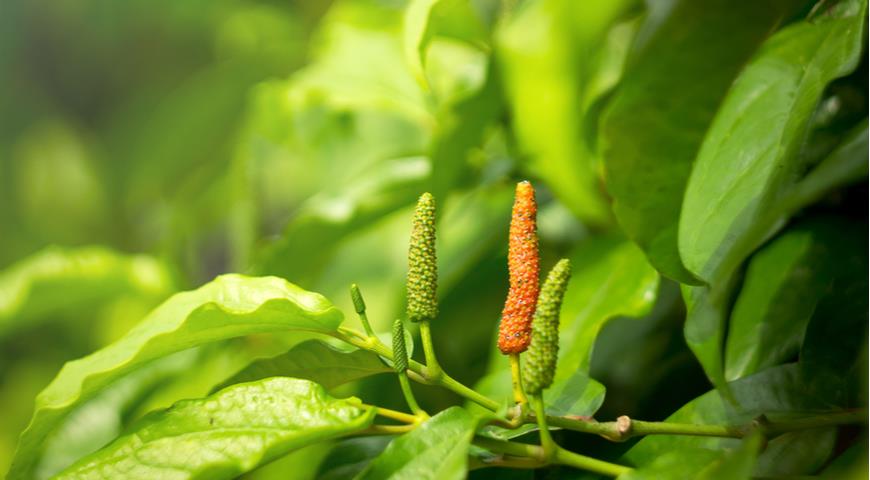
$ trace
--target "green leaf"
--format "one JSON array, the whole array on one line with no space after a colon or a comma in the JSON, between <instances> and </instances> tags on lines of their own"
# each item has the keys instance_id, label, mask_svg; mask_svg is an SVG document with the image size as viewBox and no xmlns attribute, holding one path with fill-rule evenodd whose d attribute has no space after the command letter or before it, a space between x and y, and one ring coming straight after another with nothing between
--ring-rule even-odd
<instances>
[{"instance_id":1,"label":"green leaf","mask_svg":"<svg viewBox=\"0 0 870 480\"><path fill-rule=\"evenodd\" d=\"M835 255L837 272L827 295L818 303L807 326L799 356L801 369L805 376L815 381L807 393L830 395L839 406L859 407L867 405L868 351L867 333L868 329L868 260L866 246L868 242L867 231L864 225L851 225L848 230L840 226L847 235L851 233L851 248L839 248Z\"/></svg>"},{"instance_id":2,"label":"green leaf","mask_svg":"<svg viewBox=\"0 0 870 480\"><path fill-rule=\"evenodd\" d=\"M366 468L373 459L377 458L394 438L390 436L370 436L366 437L350 438L343 440L334 446L328 455L323 461L317 473L317 480L346 480L354 477Z\"/></svg>"},{"instance_id":3,"label":"green leaf","mask_svg":"<svg viewBox=\"0 0 870 480\"><path fill-rule=\"evenodd\" d=\"M152 360L205 343L251 334L298 330L327 333L335 331L344 316L322 296L304 290L281 279L270 277L257 278L238 275L224 275L197 290L176 294L158 307L127 335L116 342L84 358L67 363L50 385L39 394L30 424L21 436L8 478L28 478L38 460L45 441L71 411L117 380Z\"/></svg>"},{"instance_id":4,"label":"green leaf","mask_svg":"<svg viewBox=\"0 0 870 480\"><path fill-rule=\"evenodd\" d=\"M399 480L403 479L416 480L432 479L437 480L464 479L467 474L467 464L468 450L477 427L478 419L470 413L458 407L452 407L427 420L424 424L392 441L382 454L377 458L356 478L360 480L388 479Z\"/></svg>"},{"instance_id":5,"label":"green leaf","mask_svg":"<svg viewBox=\"0 0 870 480\"><path fill-rule=\"evenodd\" d=\"M826 480L841 480L845 479L854 480L862 479L868 477L868 444L866 436L847 450L838 457L822 471L820 478Z\"/></svg>"},{"instance_id":6,"label":"green leaf","mask_svg":"<svg viewBox=\"0 0 870 480\"><path fill-rule=\"evenodd\" d=\"M668 422L698 424L737 425L745 424L762 414L774 421L802 415L831 411L831 398L827 395L814 396L808 394L808 385L803 379L797 364L789 364L768 369L762 372L730 383L729 387L737 404L733 404L718 390L713 390L689 402L664 421ZM809 465L818 465L828 457L832 448L831 435L817 432L817 438L813 450L801 445L807 438L783 435L770 441L767 450L759 455L758 466L772 465L778 472L793 475L811 473L802 469ZM695 448L721 450L735 447L740 440L727 438L709 438L678 436L646 436L625 454L624 459L635 465L644 466L671 452ZM797 448L807 453L798 459L791 457L797 463L791 464L771 462L772 458L791 448ZM754 475L767 475L764 469L756 469Z\"/></svg>"},{"instance_id":7,"label":"green leaf","mask_svg":"<svg viewBox=\"0 0 870 480\"><path fill-rule=\"evenodd\" d=\"M545 180L558 198L574 213L586 222L596 225L610 224L609 209L601 188L598 158L582 133L588 128L584 123L587 109L602 92L602 77L597 75L600 60L596 55L606 43L609 30L634 2L630 0L603 2L578 2L555 0L541 0L525 3L504 20L496 35L498 60L503 72L505 89L512 112L511 120L522 152L529 157L530 170Z\"/></svg>"},{"instance_id":8,"label":"green leaf","mask_svg":"<svg viewBox=\"0 0 870 480\"><path fill-rule=\"evenodd\" d=\"M673 2L651 2L647 18L637 35L622 81L610 106L604 114L600 141L606 173L607 188L614 200L613 207L618 220L629 237L640 245L653 265L666 276L684 283L699 284L699 280L683 265L678 248L678 225L685 189L695 158L714 115L733 80L755 50L799 2L776 0L752 2L678 0Z\"/></svg>"},{"instance_id":9,"label":"green leaf","mask_svg":"<svg viewBox=\"0 0 870 480\"><path fill-rule=\"evenodd\" d=\"M560 357L556 377L557 381L568 377L578 370L588 372L595 340L600 330L609 320L619 316L640 318L648 314L656 301L659 282L659 275L646 260L642 252L632 243L616 237L598 237L578 245L570 258L575 272L569 284L562 307L560 329Z\"/></svg>"},{"instance_id":10,"label":"green leaf","mask_svg":"<svg viewBox=\"0 0 870 480\"><path fill-rule=\"evenodd\" d=\"M36 470L35 477L41 479L50 478L82 457L97 450L117 437L122 431L131 415L131 411L137 408L142 399L148 396L155 388L193 368L198 358L198 349L190 349L152 361L134 372L120 379L88 401L82 404L69 414L63 423L46 442L42 458Z\"/></svg>"},{"instance_id":11,"label":"green leaf","mask_svg":"<svg viewBox=\"0 0 870 480\"><path fill-rule=\"evenodd\" d=\"M107 301L129 294L139 295L158 300L169 294L172 288L172 282L165 266L151 257L142 255L126 256L102 247L63 248L59 247L51 247L22 260L0 273L0 337L37 320L44 320L62 313L88 309Z\"/></svg>"},{"instance_id":12,"label":"green leaf","mask_svg":"<svg viewBox=\"0 0 870 480\"><path fill-rule=\"evenodd\" d=\"M393 372L392 368L384 363L377 354L363 350L356 350L349 352L338 350L319 340L311 340L300 344L285 353L256 361L224 382L219 388L223 388L232 384L252 381L279 375L310 380L328 389L362 378L381 373Z\"/></svg>"},{"instance_id":13,"label":"green leaf","mask_svg":"<svg viewBox=\"0 0 870 480\"><path fill-rule=\"evenodd\" d=\"M841 276L850 270L849 265L854 265L854 257L864 252L866 243L859 242L861 232L848 222L816 220L803 222L786 231L751 257L742 286L731 315L726 346L726 379L733 380L786 361L798 352L807 325L819 301L828 291L835 277Z\"/></svg>"},{"instance_id":14,"label":"green leaf","mask_svg":"<svg viewBox=\"0 0 870 480\"><path fill-rule=\"evenodd\" d=\"M801 207L814 203L831 190L836 187L850 184L867 177L868 149L868 132L867 119L863 120L843 141L836 149L792 188L785 203L785 211L794 211Z\"/></svg>"},{"instance_id":15,"label":"green leaf","mask_svg":"<svg viewBox=\"0 0 870 480\"><path fill-rule=\"evenodd\" d=\"M371 424L376 414L375 408L362 405L356 398L340 400L329 397L321 386L305 380L277 377L261 381L233 386L205 398L178 402L168 410L150 415L135 425L130 433L119 438L101 450L80 460L55 478L113 478L120 475L126 478L232 478L288 453L312 443L334 438L363 430Z\"/></svg>"},{"instance_id":16,"label":"green leaf","mask_svg":"<svg viewBox=\"0 0 870 480\"><path fill-rule=\"evenodd\" d=\"M729 480L750 479L754 463L761 445L762 437L756 433L743 440L738 447L733 450L722 452L703 449L688 449L670 452L656 459L648 466L621 475L617 480L681 480L688 477L699 480Z\"/></svg>"},{"instance_id":17,"label":"green leaf","mask_svg":"<svg viewBox=\"0 0 870 480\"><path fill-rule=\"evenodd\" d=\"M739 263L783 222L784 212L779 211L779 204L803 168L798 153L807 133L810 120L827 84L853 70L859 60L863 46L866 3L862 0L849 0L838 3L815 18L788 26L771 37L736 80L709 130L699 153L686 188L679 228L680 255L688 269L707 281L713 282L737 268ZM734 38L729 34L727 40L730 44Z\"/></svg>"},{"instance_id":18,"label":"green leaf","mask_svg":"<svg viewBox=\"0 0 870 480\"><path fill-rule=\"evenodd\" d=\"M722 388L727 398L729 394L724 372L722 344L723 346L725 324L729 314L732 299L740 276L736 274L711 286L694 287L689 285L682 285L681 289L687 311L684 329L684 335L687 344L694 354L709 379L718 388Z\"/></svg>"}]
</instances>

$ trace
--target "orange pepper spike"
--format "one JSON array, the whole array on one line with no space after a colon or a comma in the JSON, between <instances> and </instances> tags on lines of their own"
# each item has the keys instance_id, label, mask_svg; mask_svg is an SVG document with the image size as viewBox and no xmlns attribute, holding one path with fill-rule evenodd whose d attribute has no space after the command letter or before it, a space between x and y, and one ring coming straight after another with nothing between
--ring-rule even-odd
<instances>
[{"instance_id":1,"label":"orange pepper spike","mask_svg":"<svg viewBox=\"0 0 870 480\"><path fill-rule=\"evenodd\" d=\"M498 347L503 354L514 354L524 352L531 342L531 327L539 292L539 257L536 221L537 206L533 187L529 182L524 181L517 184L510 227L509 250L509 266L510 287L503 311L499 330Z\"/></svg>"}]
</instances>

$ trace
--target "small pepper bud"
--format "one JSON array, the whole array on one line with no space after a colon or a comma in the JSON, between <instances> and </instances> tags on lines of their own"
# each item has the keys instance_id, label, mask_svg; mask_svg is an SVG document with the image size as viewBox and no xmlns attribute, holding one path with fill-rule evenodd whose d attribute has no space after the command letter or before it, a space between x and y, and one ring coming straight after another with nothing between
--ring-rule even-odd
<instances>
[{"instance_id":1,"label":"small pepper bud","mask_svg":"<svg viewBox=\"0 0 870 480\"><path fill-rule=\"evenodd\" d=\"M536 218L537 208L534 189L529 182L524 181L517 184L510 227L509 242L509 270L510 284L508 296L503 309L498 338L498 347L503 354L512 354L524 352L530 343L531 326L539 290L539 264L538 241L536 227Z\"/></svg>"},{"instance_id":2,"label":"small pepper bud","mask_svg":"<svg viewBox=\"0 0 870 480\"><path fill-rule=\"evenodd\" d=\"M562 301L571 275L571 267L569 259L561 259L549 273L540 293L532 327L531 343L526 353L526 358L523 368L523 379L527 392L531 395L536 395L552 384L557 364L559 344L559 318Z\"/></svg>"},{"instance_id":3,"label":"small pepper bud","mask_svg":"<svg viewBox=\"0 0 870 480\"><path fill-rule=\"evenodd\" d=\"M396 319L393 324L392 333L393 363L397 373L404 373L408 368L408 359L405 341L404 327L401 319Z\"/></svg>"},{"instance_id":4,"label":"small pepper bud","mask_svg":"<svg viewBox=\"0 0 870 480\"><path fill-rule=\"evenodd\" d=\"M429 193L425 193L419 198L415 212L409 250L409 269L407 279L407 315L410 321L415 322L434 320L438 312L436 290L437 292L437 267L435 247L435 202L433 196Z\"/></svg>"},{"instance_id":5,"label":"small pepper bud","mask_svg":"<svg viewBox=\"0 0 870 480\"><path fill-rule=\"evenodd\" d=\"M363 298L357 284L352 284L350 288L350 293L354 308L357 314L362 314L366 313L366 306Z\"/></svg>"}]
</instances>

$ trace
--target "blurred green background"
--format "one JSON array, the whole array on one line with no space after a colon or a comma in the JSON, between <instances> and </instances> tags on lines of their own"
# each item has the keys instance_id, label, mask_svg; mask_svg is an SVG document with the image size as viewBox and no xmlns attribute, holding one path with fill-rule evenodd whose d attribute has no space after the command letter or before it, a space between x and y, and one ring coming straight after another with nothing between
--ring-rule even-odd
<instances>
[{"instance_id":1,"label":"blurred green background","mask_svg":"<svg viewBox=\"0 0 870 480\"><path fill-rule=\"evenodd\" d=\"M434 335L443 365L459 380L472 384L487 372L491 342L507 287L506 240L514 183L529 177L538 188L543 268L579 251L603 273L628 271L620 281L636 283L640 307L620 306L612 314L645 315L644 322L622 319L608 324L598 338L591 375L609 387L601 418L623 414L659 420L711 386L683 340L684 306L676 283L658 276L636 251L628 264L612 253L624 244L601 179L597 120L619 79L646 12L643 2L535 2L513 21L499 25L502 1L442 2L416 40L407 38L406 2L399 0L277 1L7 0L0 8L0 394L0 472L5 470L38 393L66 361L85 355L119 337L155 305L176 291L193 288L224 272L278 275L329 298L346 312L352 312L347 287L354 281L362 287L376 328L383 330L404 310L405 255L413 203L422 191L433 191L439 203L439 262L442 317ZM169 372L105 422L122 426L151 408L203 393L269 349L279 352L302 337L244 339L196 352L198 385L190 385L182 370ZM866 58L856 72L832 85L825 95L840 99L818 131L816 161L831 151L849 128L866 116ZM820 211L834 210L866 229L866 179L826 200ZM345 390L374 403L400 405L391 378L375 377ZM421 388L424 406L437 409L458 401L441 390ZM564 434L578 446L617 450L628 448ZM807 15L813 2L798 2L785 21ZM323 449L306 453L309 459L329 453Z\"/></svg>"}]
</instances>

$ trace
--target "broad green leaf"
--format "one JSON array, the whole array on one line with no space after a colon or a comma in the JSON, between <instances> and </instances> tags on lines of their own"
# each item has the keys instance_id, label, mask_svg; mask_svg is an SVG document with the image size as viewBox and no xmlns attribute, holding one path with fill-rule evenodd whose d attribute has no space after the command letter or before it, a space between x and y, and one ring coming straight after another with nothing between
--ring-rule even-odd
<instances>
[{"instance_id":1,"label":"broad green leaf","mask_svg":"<svg viewBox=\"0 0 870 480\"><path fill-rule=\"evenodd\" d=\"M270 277L255 278L238 275L224 275L197 290L176 294L158 307L136 327L118 341L84 358L67 363L52 383L39 394L30 424L20 437L18 448L8 478L28 478L34 468L46 440L71 411L126 374L134 371L149 361L202 344L255 333L282 332L296 330L327 333L335 331L344 316L322 296L304 290L281 279Z\"/></svg>"},{"instance_id":2,"label":"broad green leaf","mask_svg":"<svg viewBox=\"0 0 870 480\"><path fill-rule=\"evenodd\" d=\"M363 430L371 424L376 413L374 408L362 405L356 398L339 400L329 397L321 386L305 380L277 377L257 382L235 385L206 398L178 402L168 410L150 415L135 425L130 433L119 438L99 451L80 460L59 474L56 478L166 478L233 478L258 466L309 444L338 437Z\"/></svg>"},{"instance_id":3,"label":"broad green leaf","mask_svg":"<svg viewBox=\"0 0 870 480\"><path fill-rule=\"evenodd\" d=\"M530 170L544 180L562 202L584 221L596 225L607 225L610 221L609 209L603 196L597 157L582 133L588 128L584 125L585 110L601 93L601 77L596 77L599 59L595 56L606 43L609 30L634 2L627 0L604 2L578 2L559 0L528 1L503 20L496 36L498 61L503 72L505 91L510 104L512 122L522 153L529 157Z\"/></svg>"},{"instance_id":4,"label":"broad green leaf","mask_svg":"<svg viewBox=\"0 0 870 480\"><path fill-rule=\"evenodd\" d=\"M777 0L751 2L678 0L671 2L652 2L645 22L640 28L620 85L602 120L600 144L605 166L607 187L614 200L613 208L619 222L629 237L640 245L653 265L666 276L684 283L699 284L699 280L683 265L678 248L678 225L686 185L696 156L708 127L733 80L758 46L799 3Z\"/></svg>"},{"instance_id":5,"label":"broad green leaf","mask_svg":"<svg viewBox=\"0 0 870 480\"><path fill-rule=\"evenodd\" d=\"M617 480L681 480L689 477L699 480L737 480L744 479L748 480L751 476L755 460L761 445L762 437L756 433L746 438L733 450L721 452L703 449L687 449L670 452L656 459L648 465L620 476Z\"/></svg>"},{"instance_id":6,"label":"broad green leaf","mask_svg":"<svg viewBox=\"0 0 870 480\"><path fill-rule=\"evenodd\" d=\"M729 387L737 403L733 404L718 390L711 391L689 402L664 421L669 422L698 424L743 425L763 414L773 421L831 411L831 397L808 395L808 386L802 378L798 365L791 364L771 368L757 374L730 383ZM703 448L717 450L733 448L740 442L736 439L677 436L646 436L625 454L624 459L635 465L648 465L656 459L671 452L694 448ZM828 457L832 444L828 433L817 433L815 448L811 450L803 446L799 448L807 453L794 464L780 464L774 465L780 472L787 471L789 475L810 473L801 469L810 464L818 464ZM802 445L806 438L783 435L770 441L768 450L759 454L758 466L771 465L769 455L778 455L795 445ZM754 475L765 475L766 471L756 469Z\"/></svg>"},{"instance_id":7,"label":"broad green leaf","mask_svg":"<svg viewBox=\"0 0 870 480\"><path fill-rule=\"evenodd\" d=\"M171 292L172 282L166 267L154 259L143 255L127 256L102 247L65 248L51 247L18 262L0 273L0 337L15 329L60 313L87 309L127 294L138 295L160 300Z\"/></svg>"},{"instance_id":8,"label":"broad green leaf","mask_svg":"<svg viewBox=\"0 0 870 480\"><path fill-rule=\"evenodd\" d=\"M151 362L134 372L122 378L73 411L46 443L44 453L34 476L41 479L49 478L70 465L80 458L97 450L118 436L128 421L131 412L150 391L168 380L193 368L199 352L195 349L189 349Z\"/></svg>"},{"instance_id":9,"label":"broad green leaf","mask_svg":"<svg viewBox=\"0 0 870 480\"><path fill-rule=\"evenodd\" d=\"M818 165L816 166L790 190L784 208L786 212L794 211L801 207L814 203L831 190L836 187L853 183L867 176L868 150L868 135L867 118L861 124L854 128L838 147Z\"/></svg>"},{"instance_id":10,"label":"broad green leaf","mask_svg":"<svg viewBox=\"0 0 870 480\"><path fill-rule=\"evenodd\" d=\"M316 340L310 340L296 346L286 352L276 356L257 360L224 382L219 389L233 384L252 381L279 375L310 380L328 389L362 378L380 373L393 372L392 368L383 362L378 355L364 350L357 350L346 352L336 349L323 342Z\"/></svg>"},{"instance_id":11,"label":"broad green leaf","mask_svg":"<svg viewBox=\"0 0 870 480\"><path fill-rule=\"evenodd\" d=\"M854 262L853 257L865 251L865 243L860 243L861 232L848 223L816 220L803 222L786 231L751 257L741 289L730 318L726 349L726 379L732 380L754 373L792 358L798 351L807 325L819 301L828 291L835 277L845 274Z\"/></svg>"},{"instance_id":12,"label":"broad green leaf","mask_svg":"<svg viewBox=\"0 0 870 480\"><path fill-rule=\"evenodd\" d=\"M389 479L423 480L428 479L439 480L464 479L467 473L467 465L468 451L479 420L470 413L458 407L451 407L430 419L415 429L393 440L380 456L373 461L366 470L356 477L360 480Z\"/></svg>"},{"instance_id":13,"label":"broad green leaf","mask_svg":"<svg viewBox=\"0 0 870 480\"><path fill-rule=\"evenodd\" d=\"M390 436L369 436L365 437L349 438L338 442L323 461L317 473L318 480L346 480L354 477L366 468L373 459L377 458L394 438Z\"/></svg>"},{"instance_id":14,"label":"broad green leaf","mask_svg":"<svg viewBox=\"0 0 870 480\"><path fill-rule=\"evenodd\" d=\"M648 314L655 302L659 283L659 275L646 260L642 252L632 243L616 237L598 237L577 246L571 257L574 273L568 286L562 308L560 330L560 358L557 369L556 380L568 378L577 370L588 372L595 340L599 332L608 320L620 316L640 318Z\"/></svg>"},{"instance_id":15,"label":"broad green leaf","mask_svg":"<svg viewBox=\"0 0 870 480\"><path fill-rule=\"evenodd\" d=\"M820 478L826 480L857 480L866 478L868 475L868 443L866 437L859 441L839 456L821 472Z\"/></svg>"},{"instance_id":16,"label":"broad green leaf","mask_svg":"<svg viewBox=\"0 0 870 480\"><path fill-rule=\"evenodd\" d=\"M833 396L838 405L856 407L867 406L868 350L867 334L868 330L868 284L867 229L858 225L852 232L853 248L842 248L835 252L838 270L828 293L817 305L807 326L799 356L801 369L805 376L814 380L808 393L819 395L823 394Z\"/></svg>"},{"instance_id":17,"label":"broad green leaf","mask_svg":"<svg viewBox=\"0 0 870 480\"><path fill-rule=\"evenodd\" d=\"M826 429L817 429L786 433L768 442L763 455L756 464L755 473L771 476L785 476L803 473L814 473L827 462L829 454L834 451L838 434L837 429L830 428Z\"/></svg>"},{"instance_id":18,"label":"broad green leaf","mask_svg":"<svg viewBox=\"0 0 870 480\"><path fill-rule=\"evenodd\" d=\"M732 299L740 276L736 274L711 286L698 286L682 285L681 289L687 312L684 327L684 335L687 344L698 360L705 373L715 387L722 389L727 398L729 394L724 372L723 346L725 325L730 311Z\"/></svg>"},{"instance_id":19,"label":"broad green leaf","mask_svg":"<svg viewBox=\"0 0 870 480\"><path fill-rule=\"evenodd\" d=\"M679 229L680 256L689 270L711 283L728 274L784 220L777 207L803 168L798 154L807 132L809 122L827 84L853 70L859 61L863 46L866 3L862 0L847 0L823 11L817 17L788 26L770 38L735 81L720 109L699 152L686 189ZM732 43L734 37L729 34L727 41Z\"/></svg>"},{"instance_id":20,"label":"broad green leaf","mask_svg":"<svg viewBox=\"0 0 870 480\"><path fill-rule=\"evenodd\" d=\"M255 470L242 476L242 480L285 480L288 476L288 472L293 472L293 480L320 480L317 474L320 464L333 448L332 442L320 442L307 445L271 462L261 466Z\"/></svg>"}]
</instances>

